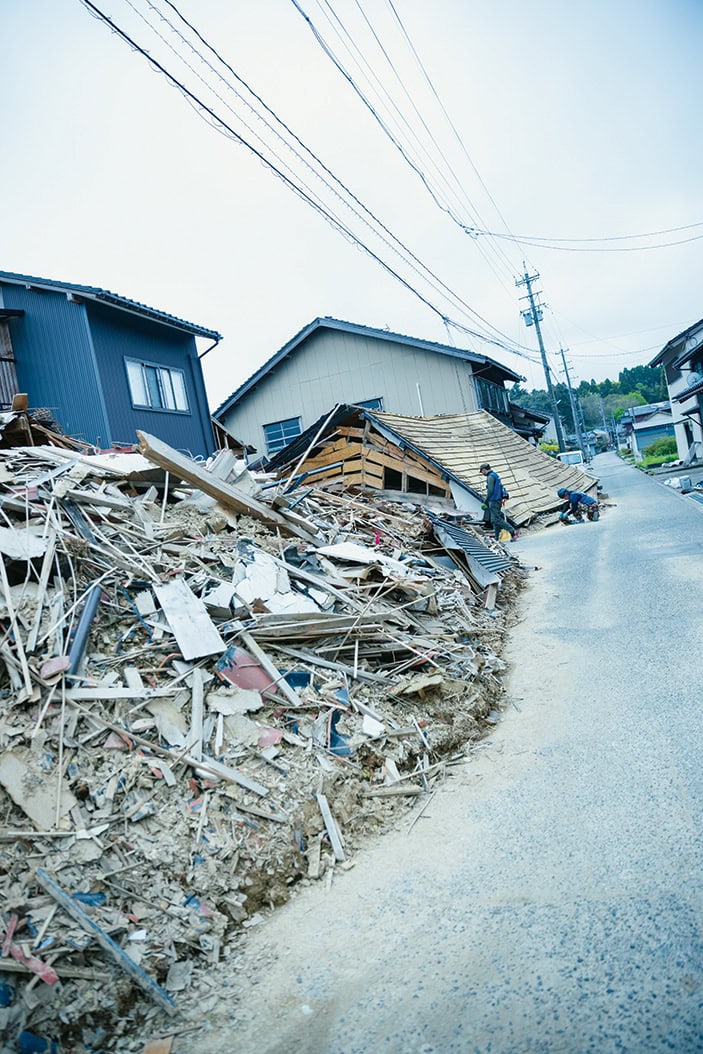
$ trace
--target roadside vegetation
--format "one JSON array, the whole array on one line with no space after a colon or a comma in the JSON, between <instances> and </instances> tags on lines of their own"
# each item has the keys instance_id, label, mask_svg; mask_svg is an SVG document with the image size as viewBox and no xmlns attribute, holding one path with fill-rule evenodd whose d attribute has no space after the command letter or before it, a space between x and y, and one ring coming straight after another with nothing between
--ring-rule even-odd
<instances>
[{"instance_id":1,"label":"roadside vegetation","mask_svg":"<svg viewBox=\"0 0 703 1054\"><path fill-rule=\"evenodd\" d=\"M617 421L628 408L666 400L668 395L663 369L644 366L637 366L620 372L617 381L582 381L575 392L583 412L585 429L602 428L604 419L608 421L613 417ZM539 389L529 391L516 383L509 392L511 401L530 410L551 415L552 407L548 391ZM571 409L568 390L565 384L557 383L554 388L561 417L568 432L576 432Z\"/></svg>"}]
</instances>

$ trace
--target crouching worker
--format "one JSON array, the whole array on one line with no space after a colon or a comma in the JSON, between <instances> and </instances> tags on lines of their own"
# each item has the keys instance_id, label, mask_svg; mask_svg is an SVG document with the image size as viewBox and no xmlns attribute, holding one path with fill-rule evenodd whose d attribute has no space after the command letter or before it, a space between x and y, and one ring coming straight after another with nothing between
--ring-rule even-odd
<instances>
[{"instance_id":1,"label":"crouching worker","mask_svg":"<svg viewBox=\"0 0 703 1054\"><path fill-rule=\"evenodd\" d=\"M561 488L557 491L558 497L564 499L564 505L560 514L560 519L565 522L569 522L569 515L573 516L576 522L583 522L583 508L589 521L595 521L599 519L598 502L588 494L565 488Z\"/></svg>"},{"instance_id":2,"label":"crouching worker","mask_svg":"<svg viewBox=\"0 0 703 1054\"><path fill-rule=\"evenodd\" d=\"M508 496L497 473L491 467L487 462L480 466L479 471L486 479L486 504L496 540L500 537L501 529L510 532L512 542L517 538L518 532L507 522L502 513L503 500Z\"/></svg>"}]
</instances>

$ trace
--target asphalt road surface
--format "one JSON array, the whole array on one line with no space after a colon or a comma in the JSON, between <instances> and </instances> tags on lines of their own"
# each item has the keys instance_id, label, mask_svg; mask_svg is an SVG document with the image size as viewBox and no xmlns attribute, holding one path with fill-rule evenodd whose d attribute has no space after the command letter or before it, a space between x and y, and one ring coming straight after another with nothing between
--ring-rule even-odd
<instances>
[{"instance_id":1,"label":"asphalt road surface","mask_svg":"<svg viewBox=\"0 0 703 1054\"><path fill-rule=\"evenodd\" d=\"M596 470L615 505L598 522L524 535L515 545L526 564L537 564L510 647L511 677L505 716L495 732L413 826L378 840L326 893L320 884L303 892L254 933L237 982L237 1003L227 1003L198 1054L380 1054L497 1054L703 1051L703 752L700 648L703 631L703 508L607 454L596 459Z\"/></svg>"}]
</instances>

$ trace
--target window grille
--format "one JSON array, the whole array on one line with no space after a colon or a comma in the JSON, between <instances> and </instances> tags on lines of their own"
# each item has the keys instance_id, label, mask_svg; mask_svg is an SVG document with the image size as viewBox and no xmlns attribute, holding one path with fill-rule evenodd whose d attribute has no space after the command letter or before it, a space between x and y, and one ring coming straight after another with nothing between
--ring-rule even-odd
<instances>
[{"instance_id":1,"label":"window grille","mask_svg":"<svg viewBox=\"0 0 703 1054\"><path fill-rule=\"evenodd\" d=\"M292 439L301 434L301 422L299 417L266 424L263 426L263 430L267 453L271 454L285 447Z\"/></svg>"}]
</instances>

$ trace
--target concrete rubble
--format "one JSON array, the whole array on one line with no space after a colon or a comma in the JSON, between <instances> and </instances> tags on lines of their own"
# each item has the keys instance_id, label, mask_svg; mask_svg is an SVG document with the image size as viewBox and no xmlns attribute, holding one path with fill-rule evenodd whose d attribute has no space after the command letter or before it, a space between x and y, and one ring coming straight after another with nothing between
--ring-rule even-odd
<instances>
[{"instance_id":1,"label":"concrete rubble","mask_svg":"<svg viewBox=\"0 0 703 1054\"><path fill-rule=\"evenodd\" d=\"M230 450L198 464L150 436L140 435L140 450L95 453L61 442L44 427L40 445L0 448L0 893L0 1033L8 1050L115 1051L171 1050L170 1037L194 1026L182 1017L197 1007L201 1025L213 998L212 978L234 961L243 935L301 882L331 880L336 869L349 868L362 841L422 804L495 719L502 692L501 646L512 602L524 576L516 559L475 525L427 516L420 507L330 485L280 493L284 488L254 478Z\"/></svg>"}]
</instances>

